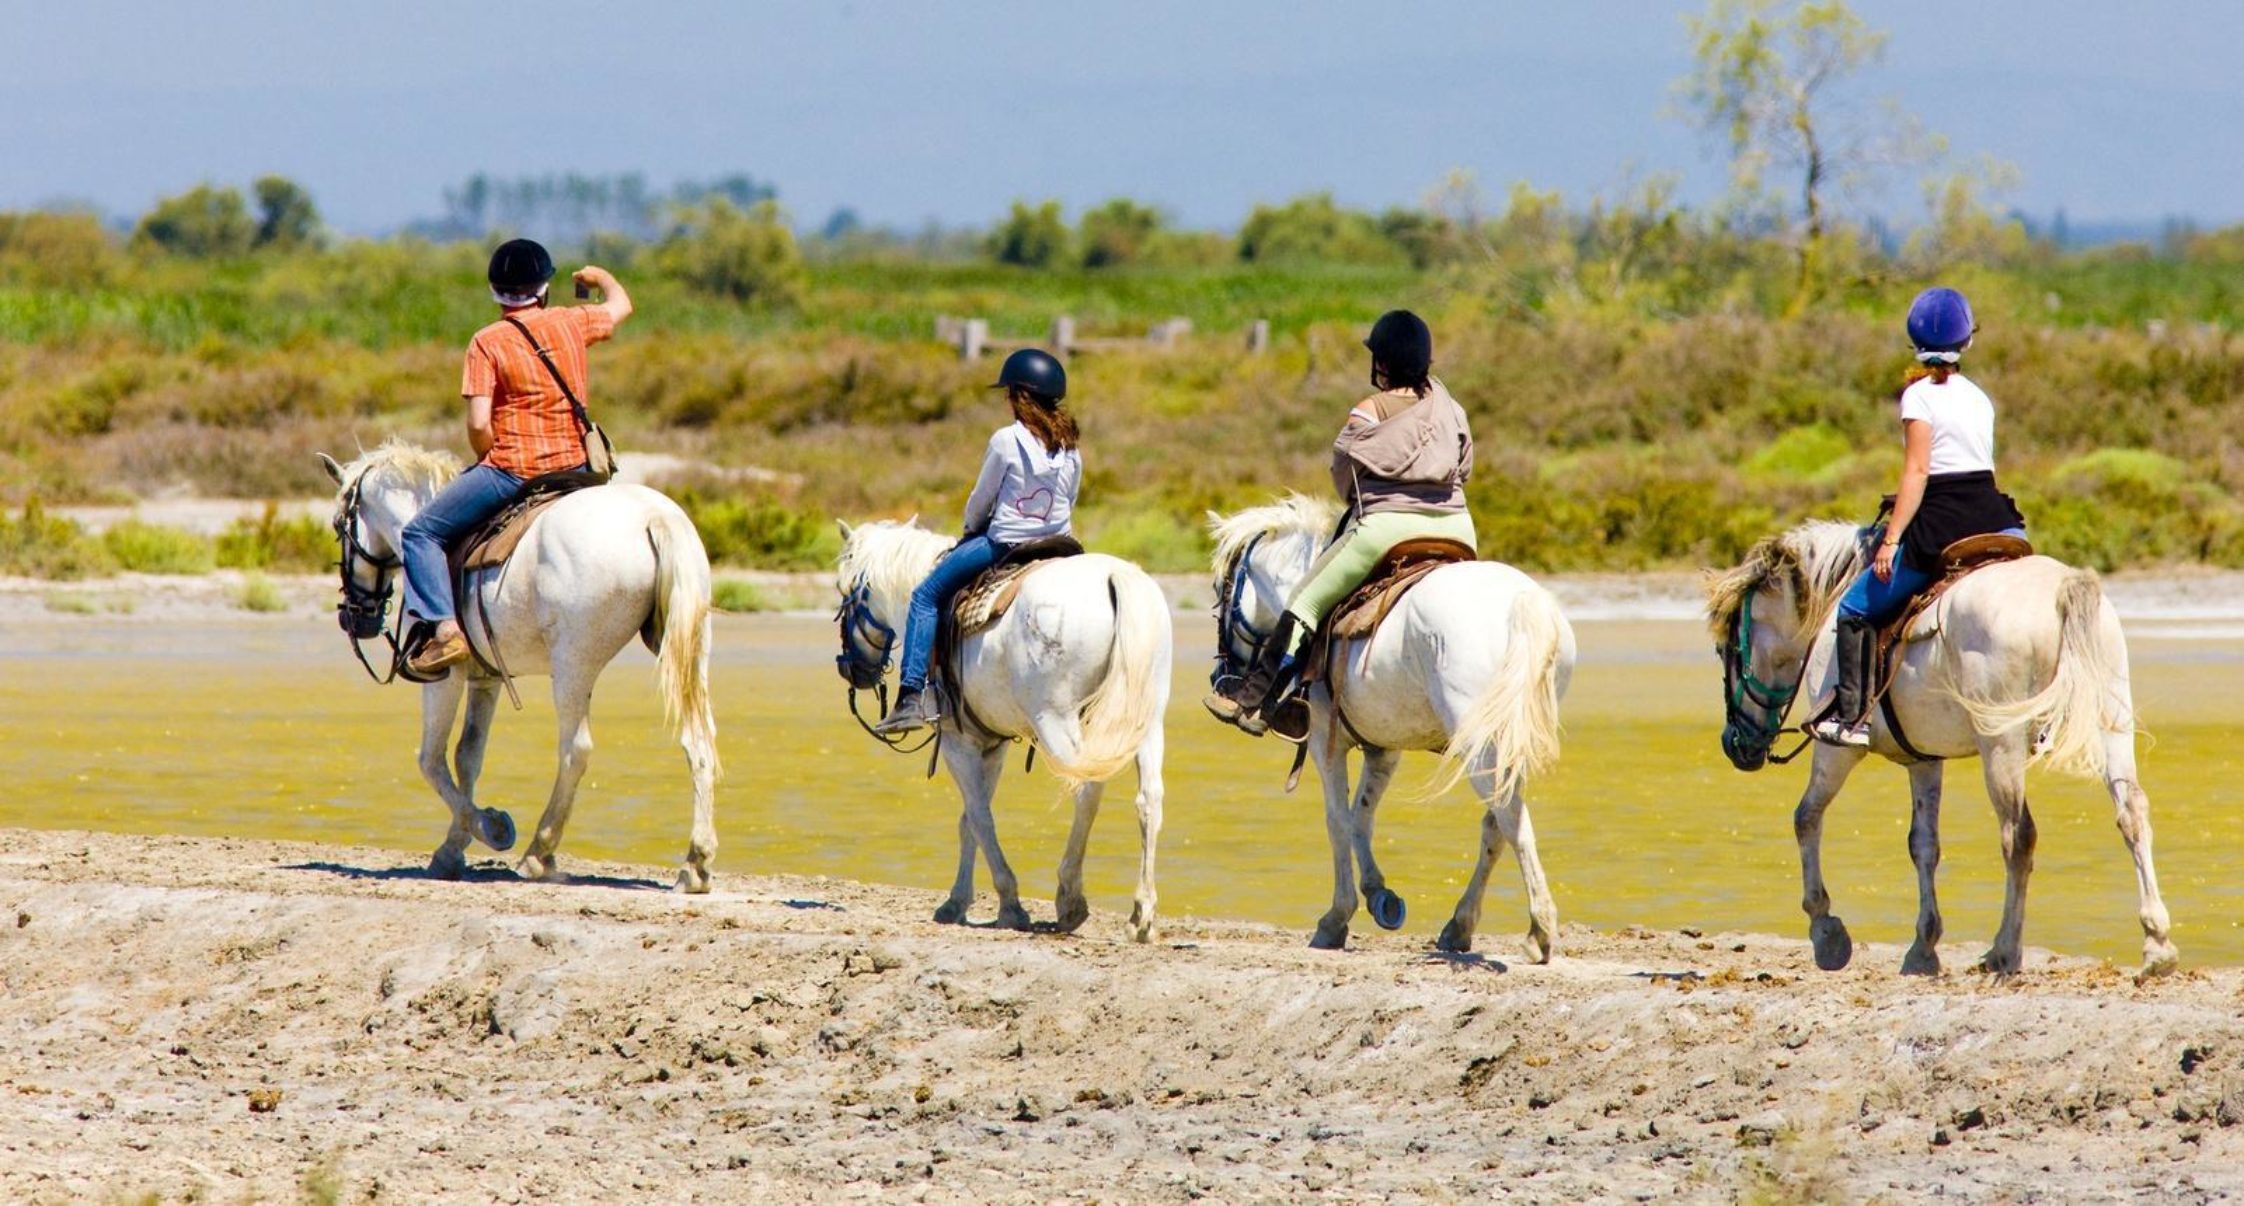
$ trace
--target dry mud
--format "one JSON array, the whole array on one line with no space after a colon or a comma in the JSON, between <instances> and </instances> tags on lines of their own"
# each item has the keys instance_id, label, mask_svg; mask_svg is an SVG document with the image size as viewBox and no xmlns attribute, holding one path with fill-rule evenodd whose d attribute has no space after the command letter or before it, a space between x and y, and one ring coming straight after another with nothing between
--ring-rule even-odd
<instances>
[{"instance_id":1,"label":"dry mud","mask_svg":"<svg viewBox=\"0 0 2244 1206\"><path fill-rule=\"evenodd\" d=\"M669 895L666 869L563 861L571 882L527 885L485 862L466 883L430 882L411 854L351 847L0 830L0 1201L583 1199L1240 1200L1296 1197L1571 1200L2205 1199L2244 1194L2244 971L2193 971L2141 986L2110 966L2030 950L2026 974L2002 983L1965 971L1932 981L1898 977L1899 949L1866 945L1846 972L1817 973L1802 942L1757 935L1565 931L1557 963L1523 965L1516 935L1482 933L1478 956L1438 958L1415 942L1359 931L1344 954L1308 951L1301 931L1169 918L1157 945L1127 945L1119 917L1099 914L1075 937L933 925L937 893L838 881L750 876L753 851L727 850L713 896ZM1943 948L1956 969L1978 952Z\"/></svg>"}]
</instances>

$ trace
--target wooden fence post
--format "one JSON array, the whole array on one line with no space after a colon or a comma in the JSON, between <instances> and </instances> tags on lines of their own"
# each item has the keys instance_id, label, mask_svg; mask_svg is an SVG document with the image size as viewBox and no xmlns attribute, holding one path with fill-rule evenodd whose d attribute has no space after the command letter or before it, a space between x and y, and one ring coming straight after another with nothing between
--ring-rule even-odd
<instances>
[{"instance_id":1,"label":"wooden fence post","mask_svg":"<svg viewBox=\"0 0 2244 1206\"><path fill-rule=\"evenodd\" d=\"M1050 332L1051 351L1062 358L1069 356L1075 346L1075 321L1072 316L1060 315L1053 319Z\"/></svg>"},{"instance_id":2,"label":"wooden fence post","mask_svg":"<svg viewBox=\"0 0 2244 1206\"><path fill-rule=\"evenodd\" d=\"M1252 322L1248 330L1247 339L1247 350L1249 354L1262 354L1268 350L1270 339L1270 324L1268 319L1257 319Z\"/></svg>"}]
</instances>

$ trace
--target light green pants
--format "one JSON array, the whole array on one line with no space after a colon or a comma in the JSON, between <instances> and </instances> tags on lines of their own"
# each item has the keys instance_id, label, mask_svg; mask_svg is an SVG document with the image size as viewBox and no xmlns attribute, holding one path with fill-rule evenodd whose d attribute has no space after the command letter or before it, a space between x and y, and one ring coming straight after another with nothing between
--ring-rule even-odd
<instances>
[{"instance_id":1,"label":"light green pants","mask_svg":"<svg viewBox=\"0 0 2244 1206\"><path fill-rule=\"evenodd\" d=\"M1449 538L1477 547L1475 529L1469 513L1440 515L1406 512L1375 512L1350 523L1312 565L1307 576L1295 590L1286 610L1299 621L1288 652L1294 652L1329 611L1366 579L1386 552L1407 539L1431 537Z\"/></svg>"}]
</instances>

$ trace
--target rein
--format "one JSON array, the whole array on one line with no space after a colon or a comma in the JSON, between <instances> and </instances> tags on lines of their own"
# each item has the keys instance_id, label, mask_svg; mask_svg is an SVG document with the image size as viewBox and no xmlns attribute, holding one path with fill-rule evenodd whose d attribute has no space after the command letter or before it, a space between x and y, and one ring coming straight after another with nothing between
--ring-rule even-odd
<instances>
[{"instance_id":1,"label":"rein","mask_svg":"<svg viewBox=\"0 0 2244 1206\"><path fill-rule=\"evenodd\" d=\"M834 619L839 623L842 650L834 662L849 685L847 699L849 711L862 730L895 752L907 754L923 751L940 738L939 725L917 744L908 744L910 737L879 733L862 712L857 698L861 688L873 690L879 709L875 719L886 714L889 703L885 677L897 641L894 628L881 620L873 611L868 576L861 572L850 590L842 598ZM858 638L865 637L865 644L877 650L877 657L861 653Z\"/></svg>"},{"instance_id":2,"label":"rein","mask_svg":"<svg viewBox=\"0 0 2244 1206\"><path fill-rule=\"evenodd\" d=\"M1257 629L1245 615L1244 596L1249 577L1247 567L1253 553L1267 533L1255 536L1238 552L1227 567L1222 594L1214 609L1217 626L1215 666L1211 674L1211 686L1220 687L1225 680L1242 678L1246 668L1255 664L1272 633ZM1248 646L1243 657L1234 656L1234 641L1243 637Z\"/></svg>"},{"instance_id":3,"label":"rein","mask_svg":"<svg viewBox=\"0 0 2244 1206\"><path fill-rule=\"evenodd\" d=\"M1774 750L1775 741L1787 730L1786 720L1802 684L1798 678L1791 685L1778 687L1762 682L1751 670L1752 599L1759 586L1758 582L1742 594L1739 609L1730 621L1730 638L1722 649L1724 670L1725 740L1734 732L1766 752L1767 761L1781 766L1797 758L1813 739L1803 733L1799 744L1780 756ZM1748 702L1762 710L1767 719L1756 718L1746 710ZM1804 678L1807 666L1803 659L1801 673Z\"/></svg>"}]
</instances>

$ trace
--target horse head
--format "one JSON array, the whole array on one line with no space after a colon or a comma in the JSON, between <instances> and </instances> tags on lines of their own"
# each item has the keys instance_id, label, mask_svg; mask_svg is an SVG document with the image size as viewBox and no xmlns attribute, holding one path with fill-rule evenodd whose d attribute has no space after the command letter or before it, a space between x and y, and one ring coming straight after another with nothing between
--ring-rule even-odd
<instances>
[{"instance_id":1,"label":"horse head","mask_svg":"<svg viewBox=\"0 0 2244 1206\"><path fill-rule=\"evenodd\" d=\"M837 591L841 601L835 616L840 629L840 653L835 657L838 671L854 690L878 687L885 676L907 615L911 593L951 544L949 537L918 527L916 516L902 522L885 520L856 525L837 520L844 541L837 567Z\"/></svg>"},{"instance_id":2,"label":"horse head","mask_svg":"<svg viewBox=\"0 0 2244 1206\"><path fill-rule=\"evenodd\" d=\"M1332 534L1338 511L1333 503L1293 493L1277 503L1245 510L1226 516L1210 512L1208 518L1215 549L1212 565L1218 644L1216 679L1242 672L1273 628L1296 586L1306 577L1315 558Z\"/></svg>"},{"instance_id":3,"label":"horse head","mask_svg":"<svg viewBox=\"0 0 2244 1206\"><path fill-rule=\"evenodd\" d=\"M320 463L339 488L331 525L337 536L343 601L339 607L339 623L356 641L379 636L399 565L403 526L460 470L451 454L429 451L393 438L344 465L321 452Z\"/></svg>"},{"instance_id":4,"label":"horse head","mask_svg":"<svg viewBox=\"0 0 2244 1206\"><path fill-rule=\"evenodd\" d=\"M1751 773L1770 761L1773 744L1786 727L1786 716L1801 688L1808 655L1833 606L1858 569L1861 560L1860 530L1851 524L1813 520L1756 543L1740 566L1709 577L1706 584L1708 625L1724 669L1725 721L1721 739L1722 750L1737 769Z\"/></svg>"}]
</instances>

